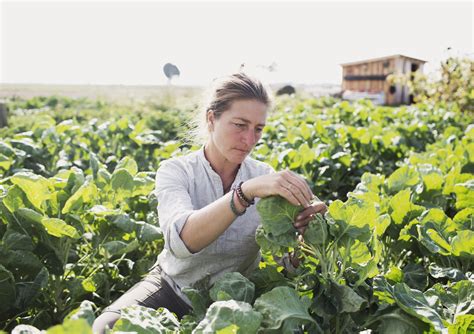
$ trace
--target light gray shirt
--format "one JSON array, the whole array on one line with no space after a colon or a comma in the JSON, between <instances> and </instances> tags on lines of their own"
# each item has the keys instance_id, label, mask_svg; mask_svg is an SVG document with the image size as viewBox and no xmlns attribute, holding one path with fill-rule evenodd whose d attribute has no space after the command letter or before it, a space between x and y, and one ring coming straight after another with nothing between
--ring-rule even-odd
<instances>
[{"instance_id":1,"label":"light gray shirt","mask_svg":"<svg viewBox=\"0 0 474 334\"><path fill-rule=\"evenodd\" d=\"M158 216L165 242L163 251L158 256L158 262L162 269L163 276L175 291L179 295L189 304L189 300L179 291L183 287L190 286L194 283L209 275L211 284L226 272L237 271L246 276L258 267L261 255L255 239L255 232L260 223L260 219L255 205L249 207L244 215L237 217L227 230L208 246L196 253L191 253L179 235L188 217L194 212L221 198L224 194L222 181L220 177L212 168L204 153L204 145L198 150L180 157L172 158L162 162L156 174L156 182L155 191L158 201ZM246 159L242 162L232 186L236 186L241 182L266 174L274 172L273 168L267 164L246 156Z\"/></svg>"}]
</instances>

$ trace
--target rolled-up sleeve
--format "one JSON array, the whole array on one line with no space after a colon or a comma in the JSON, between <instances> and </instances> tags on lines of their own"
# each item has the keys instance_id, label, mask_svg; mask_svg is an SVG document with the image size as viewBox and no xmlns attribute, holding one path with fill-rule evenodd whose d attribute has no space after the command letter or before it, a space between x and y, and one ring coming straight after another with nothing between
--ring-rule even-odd
<instances>
[{"instance_id":1,"label":"rolled-up sleeve","mask_svg":"<svg viewBox=\"0 0 474 334\"><path fill-rule=\"evenodd\" d=\"M189 180L183 167L173 160L169 160L161 163L156 175L155 192L158 202L157 208L159 223L164 235L165 244L165 248L178 258L184 258L194 255L189 250L183 241L180 236L181 231L190 215L195 211L188 190L188 184Z\"/></svg>"}]
</instances>

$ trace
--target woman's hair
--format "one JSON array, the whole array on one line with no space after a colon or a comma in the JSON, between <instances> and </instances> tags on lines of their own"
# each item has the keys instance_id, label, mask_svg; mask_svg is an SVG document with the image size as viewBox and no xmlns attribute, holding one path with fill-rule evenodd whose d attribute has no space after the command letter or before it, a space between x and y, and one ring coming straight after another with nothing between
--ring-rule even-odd
<instances>
[{"instance_id":1,"label":"woman's hair","mask_svg":"<svg viewBox=\"0 0 474 334\"><path fill-rule=\"evenodd\" d=\"M244 73L240 72L216 79L211 86L209 90L205 92L204 104L194 118L190 123L191 129L191 137L189 138L193 144L202 145L207 139L209 135L207 121L207 112L213 112L216 119L219 119L224 112L230 109L232 102L239 100L256 100L266 105L270 108L273 102L270 88L259 80Z\"/></svg>"}]
</instances>

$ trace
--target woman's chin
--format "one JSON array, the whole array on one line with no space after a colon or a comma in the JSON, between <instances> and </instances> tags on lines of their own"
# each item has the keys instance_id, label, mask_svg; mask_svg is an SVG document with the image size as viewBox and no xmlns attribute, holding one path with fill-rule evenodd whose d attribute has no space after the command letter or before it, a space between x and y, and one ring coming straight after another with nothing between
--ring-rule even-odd
<instances>
[{"instance_id":1,"label":"woman's chin","mask_svg":"<svg viewBox=\"0 0 474 334\"><path fill-rule=\"evenodd\" d=\"M231 155L228 160L234 163L238 164L242 163L245 159L247 157L248 153L242 151L236 150L235 151L236 153Z\"/></svg>"}]
</instances>

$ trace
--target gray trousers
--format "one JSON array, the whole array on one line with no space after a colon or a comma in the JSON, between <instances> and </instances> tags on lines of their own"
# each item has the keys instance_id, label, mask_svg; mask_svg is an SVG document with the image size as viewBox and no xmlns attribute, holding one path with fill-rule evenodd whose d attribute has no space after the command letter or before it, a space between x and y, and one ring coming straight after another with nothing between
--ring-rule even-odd
<instances>
[{"instance_id":1,"label":"gray trousers","mask_svg":"<svg viewBox=\"0 0 474 334\"><path fill-rule=\"evenodd\" d=\"M139 305L155 309L162 307L166 308L170 311L175 313L180 320L185 315L190 313L191 309L173 290L169 284L161 276L161 268L157 266L141 281L136 284L109 306L103 310L102 314L93 322L93 333L103 334L107 325L110 329L120 317L120 310L131 305Z\"/></svg>"}]
</instances>

